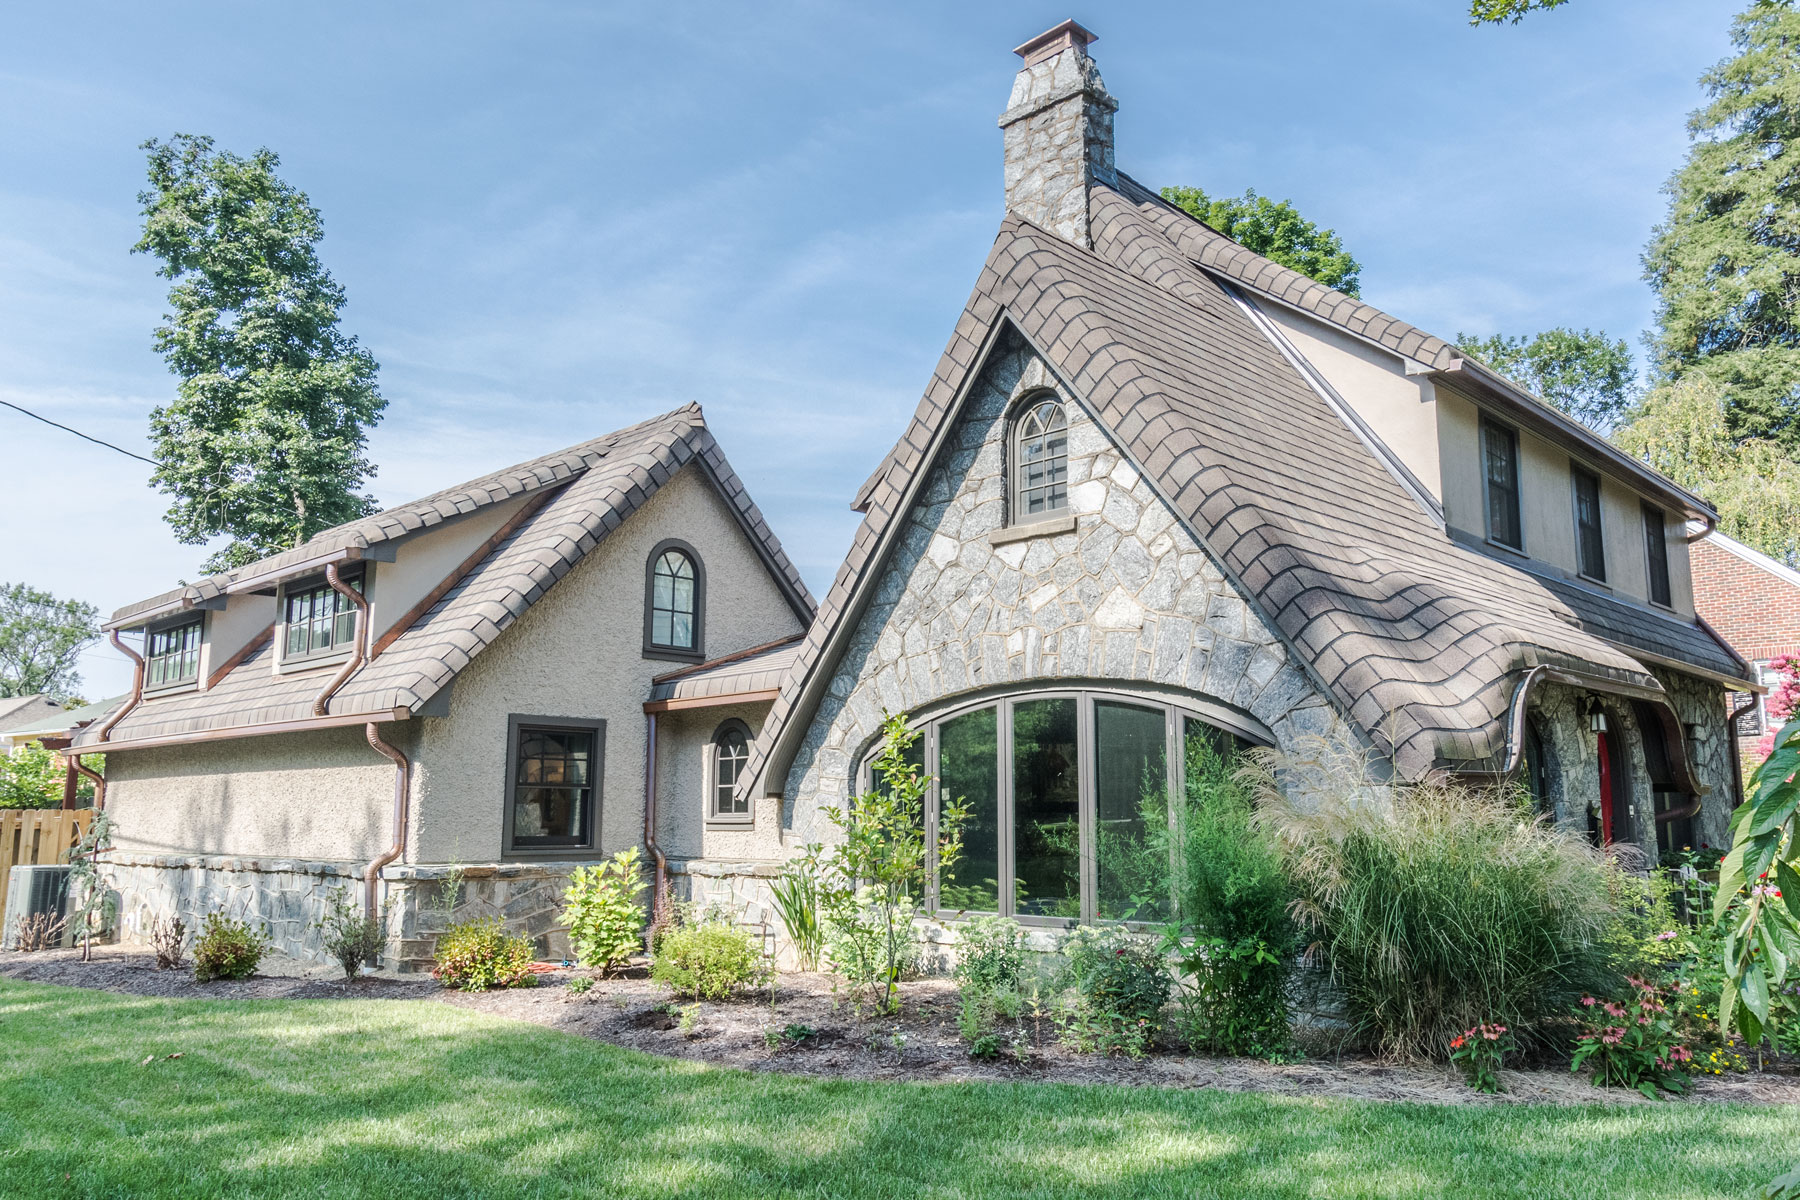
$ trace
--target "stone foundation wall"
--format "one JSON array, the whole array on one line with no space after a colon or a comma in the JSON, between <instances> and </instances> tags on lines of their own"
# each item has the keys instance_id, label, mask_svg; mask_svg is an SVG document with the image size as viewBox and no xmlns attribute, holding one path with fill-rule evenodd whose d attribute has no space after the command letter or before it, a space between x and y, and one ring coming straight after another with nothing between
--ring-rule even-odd
<instances>
[{"instance_id":1,"label":"stone foundation wall","mask_svg":"<svg viewBox=\"0 0 1800 1200\"><path fill-rule=\"evenodd\" d=\"M103 874L116 899L115 937L125 944L148 944L154 922L173 915L185 923L191 944L207 913L220 912L266 929L275 950L303 961L328 963L319 928L334 889L346 888L360 909L363 862L257 859L216 856L152 856L114 852L103 859ZM539 958L559 960L569 955L566 935L555 922L574 862L521 863L464 866L454 897L446 896L446 882L457 868L398 864L385 870L382 878L390 941L382 966L404 972L429 971L439 935L453 923L499 915L510 930L533 938Z\"/></svg>"}]
</instances>

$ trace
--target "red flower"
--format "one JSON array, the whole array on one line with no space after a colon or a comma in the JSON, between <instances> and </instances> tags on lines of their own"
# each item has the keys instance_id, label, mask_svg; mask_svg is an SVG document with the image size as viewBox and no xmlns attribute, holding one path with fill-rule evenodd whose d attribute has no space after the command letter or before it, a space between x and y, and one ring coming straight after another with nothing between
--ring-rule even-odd
<instances>
[{"instance_id":1,"label":"red flower","mask_svg":"<svg viewBox=\"0 0 1800 1200\"><path fill-rule=\"evenodd\" d=\"M1453 1050L1462 1048L1466 1039L1464 1035L1459 1035L1450 1040L1450 1046Z\"/></svg>"}]
</instances>

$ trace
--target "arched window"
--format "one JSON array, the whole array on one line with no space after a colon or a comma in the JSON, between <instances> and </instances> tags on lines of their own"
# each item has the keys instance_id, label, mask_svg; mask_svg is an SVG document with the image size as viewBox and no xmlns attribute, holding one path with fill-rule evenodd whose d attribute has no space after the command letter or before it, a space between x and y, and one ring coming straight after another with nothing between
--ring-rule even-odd
<instances>
[{"instance_id":1,"label":"arched window","mask_svg":"<svg viewBox=\"0 0 1800 1200\"><path fill-rule=\"evenodd\" d=\"M966 806L959 857L950 868L933 873L924 907L942 914L999 912L1028 924L1062 925L1077 921L1167 922L1175 912L1180 857L1170 855L1186 819L1231 783L1237 749L1267 736L1247 724L1229 729L1225 710L1192 700L1206 712L1152 693L1076 687L1065 690L1029 690L982 699L920 720L907 761L931 780L924 804L927 846L935 845L943 803L956 798ZM859 786L871 790L881 784L872 774L877 745L862 761Z\"/></svg>"},{"instance_id":2,"label":"arched window","mask_svg":"<svg viewBox=\"0 0 1800 1200\"><path fill-rule=\"evenodd\" d=\"M749 730L742 721L731 719L721 724L714 733L711 746L710 795L710 818L723 821L748 821L752 816L748 797L734 795L735 786L749 758Z\"/></svg>"},{"instance_id":3,"label":"arched window","mask_svg":"<svg viewBox=\"0 0 1800 1200\"><path fill-rule=\"evenodd\" d=\"M1054 399L1043 398L1027 402L1015 420L1012 447L1014 489L1012 518L1015 524L1044 519L1067 508L1067 418L1063 405Z\"/></svg>"},{"instance_id":4,"label":"arched window","mask_svg":"<svg viewBox=\"0 0 1800 1200\"><path fill-rule=\"evenodd\" d=\"M659 544L652 552L649 560L646 583L644 652L647 657L699 661L703 656L704 574L698 554L683 542L671 540Z\"/></svg>"}]
</instances>

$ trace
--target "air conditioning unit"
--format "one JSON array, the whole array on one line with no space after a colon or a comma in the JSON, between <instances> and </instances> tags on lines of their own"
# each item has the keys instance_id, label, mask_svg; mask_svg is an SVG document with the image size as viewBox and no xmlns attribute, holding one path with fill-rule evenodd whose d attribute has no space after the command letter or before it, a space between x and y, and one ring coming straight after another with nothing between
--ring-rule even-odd
<instances>
[{"instance_id":1,"label":"air conditioning unit","mask_svg":"<svg viewBox=\"0 0 1800 1200\"><path fill-rule=\"evenodd\" d=\"M47 914L51 921L66 916L69 885L70 867L66 865L17 865L11 870L5 897L4 924L0 931L0 949L17 950L20 930L25 921L37 914ZM66 929L58 941L63 945L70 944L71 939Z\"/></svg>"}]
</instances>

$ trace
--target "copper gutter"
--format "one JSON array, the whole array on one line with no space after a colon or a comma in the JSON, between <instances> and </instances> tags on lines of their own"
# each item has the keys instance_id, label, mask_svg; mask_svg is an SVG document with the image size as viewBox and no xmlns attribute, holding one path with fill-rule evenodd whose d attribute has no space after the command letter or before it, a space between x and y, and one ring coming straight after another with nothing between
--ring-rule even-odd
<instances>
[{"instance_id":1,"label":"copper gutter","mask_svg":"<svg viewBox=\"0 0 1800 1200\"><path fill-rule=\"evenodd\" d=\"M706 696L678 698L656 701L645 701L642 707L645 714L652 714L690 709L743 704L775 700L779 695L779 690L774 688Z\"/></svg>"},{"instance_id":2,"label":"copper gutter","mask_svg":"<svg viewBox=\"0 0 1800 1200\"><path fill-rule=\"evenodd\" d=\"M646 714L647 725L646 746L644 840L655 862L650 928L653 932L667 919L669 912L667 863L665 855L657 843L655 833L657 821L656 781L657 713L649 710Z\"/></svg>"},{"instance_id":3,"label":"copper gutter","mask_svg":"<svg viewBox=\"0 0 1800 1200\"><path fill-rule=\"evenodd\" d=\"M1718 522L1716 517L1710 514L1702 513L1703 528L1695 534L1684 535L1684 541L1691 545L1709 535L1716 530Z\"/></svg>"},{"instance_id":4,"label":"copper gutter","mask_svg":"<svg viewBox=\"0 0 1800 1200\"><path fill-rule=\"evenodd\" d=\"M399 858L405 850L409 802L410 762L403 752L382 740L375 721L365 725L365 736L371 748L394 762L396 768L393 807L393 841L388 849L369 863L363 872L365 917L371 920L377 919L379 914L377 895L379 875L382 868Z\"/></svg>"},{"instance_id":5,"label":"copper gutter","mask_svg":"<svg viewBox=\"0 0 1800 1200\"><path fill-rule=\"evenodd\" d=\"M141 702L144 688L146 665L144 657L124 644L119 638L119 630L115 629L109 632L109 640L114 647L129 656L134 662L134 680L132 692L121 707L107 718L97 731L95 740L102 743L107 741L113 728L133 709Z\"/></svg>"},{"instance_id":6,"label":"copper gutter","mask_svg":"<svg viewBox=\"0 0 1800 1200\"><path fill-rule=\"evenodd\" d=\"M223 727L166 734L107 743L103 746L90 743L81 747L79 752L91 753L103 750L109 752L227 740L260 735L317 730L364 724L372 719L401 721L411 718L412 712L404 706L371 712Z\"/></svg>"},{"instance_id":7,"label":"copper gutter","mask_svg":"<svg viewBox=\"0 0 1800 1200\"><path fill-rule=\"evenodd\" d=\"M1557 682L1592 692L1643 701L1656 707L1665 727L1665 742L1669 748L1671 763L1684 792L1699 797L1709 794L1711 789L1697 780L1679 719L1669 706L1666 692L1567 669L1541 664L1528 670L1515 689L1509 713L1507 754L1502 767L1492 774L1502 780L1513 778L1522 764L1526 741L1526 707L1531 693L1541 681Z\"/></svg>"},{"instance_id":8,"label":"copper gutter","mask_svg":"<svg viewBox=\"0 0 1800 1200\"><path fill-rule=\"evenodd\" d=\"M71 756L69 760L76 770L91 781L95 787L94 803L93 807L95 811L103 811L105 806L106 788L105 778L99 773L86 766L81 760L81 756Z\"/></svg>"},{"instance_id":9,"label":"copper gutter","mask_svg":"<svg viewBox=\"0 0 1800 1200\"><path fill-rule=\"evenodd\" d=\"M1522 765L1526 741L1526 706L1531 692L1550 670L1546 665L1537 665L1528 670L1516 687L1511 705L1508 726L1508 750L1505 764L1497 774L1503 779L1511 779Z\"/></svg>"},{"instance_id":10,"label":"copper gutter","mask_svg":"<svg viewBox=\"0 0 1800 1200\"><path fill-rule=\"evenodd\" d=\"M368 629L369 607L367 599L359 592L344 582L338 573L337 563L327 563L325 570L327 582L336 592L350 599L356 607L355 628L353 635L351 657L334 677L321 691L311 704L315 716L327 716L330 699L363 664L366 658L365 647Z\"/></svg>"}]
</instances>

